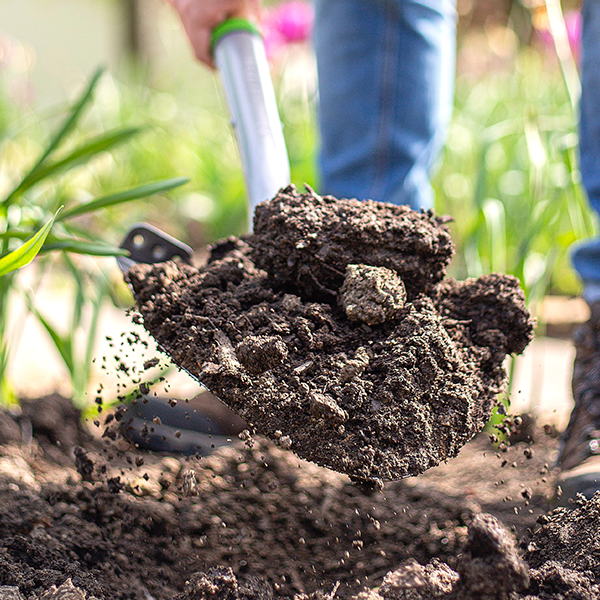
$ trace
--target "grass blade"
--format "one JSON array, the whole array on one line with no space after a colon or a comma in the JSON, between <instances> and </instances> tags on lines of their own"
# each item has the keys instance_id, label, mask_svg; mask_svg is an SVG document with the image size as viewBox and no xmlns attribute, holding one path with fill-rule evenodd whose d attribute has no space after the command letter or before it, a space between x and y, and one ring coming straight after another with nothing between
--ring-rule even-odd
<instances>
[{"instance_id":1,"label":"grass blade","mask_svg":"<svg viewBox=\"0 0 600 600\"><path fill-rule=\"evenodd\" d=\"M507 240L506 223L504 205L497 199L489 198L484 201L482 210L488 235L489 251L490 262L489 268L491 272L505 272L507 267Z\"/></svg>"},{"instance_id":2,"label":"grass blade","mask_svg":"<svg viewBox=\"0 0 600 600\"><path fill-rule=\"evenodd\" d=\"M524 131L525 133L525 139L529 158L533 168L540 169L544 167L548 161L548 157L545 145L542 140L538 126L536 122L528 119L525 123Z\"/></svg>"},{"instance_id":3,"label":"grass blade","mask_svg":"<svg viewBox=\"0 0 600 600\"><path fill-rule=\"evenodd\" d=\"M22 182L18 189L18 193L22 193L40 181L56 175L63 171L68 170L85 162L101 152L107 151L128 140L139 133L142 128L137 127L135 128L126 128L111 132L95 138L91 141L81 146L64 158L56 162L44 166L40 166L27 180Z\"/></svg>"},{"instance_id":4,"label":"grass blade","mask_svg":"<svg viewBox=\"0 0 600 600\"><path fill-rule=\"evenodd\" d=\"M80 397L80 402L83 408L85 402L87 387L89 381L95 343L97 335L100 314L104 300L108 296L107 287L108 284L106 279L99 281L96 290L95 298L91 302L91 318L85 331L86 337L86 341L83 361L79 365L77 372L77 382L73 385L75 392Z\"/></svg>"},{"instance_id":5,"label":"grass blade","mask_svg":"<svg viewBox=\"0 0 600 600\"><path fill-rule=\"evenodd\" d=\"M105 196L66 210L58 218L59 221L91 212L121 203L168 191L189 182L188 178L179 177L144 185L128 190Z\"/></svg>"},{"instance_id":6,"label":"grass blade","mask_svg":"<svg viewBox=\"0 0 600 600\"><path fill-rule=\"evenodd\" d=\"M48 243L43 246L42 251L45 252L60 250L67 252L92 256L128 256L129 252L118 247L96 242L88 242L83 240L72 238L52 238Z\"/></svg>"},{"instance_id":7,"label":"grass blade","mask_svg":"<svg viewBox=\"0 0 600 600\"><path fill-rule=\"evenodd\" d=\"M4 233L0 233L0 240L20 239L20 240L24 241L31 237L31 231L12 229Z\"/></svg>"},{"instance_id":8,"label":"grass blade","mask_svg":"<svg viewBox=\"0 0 600 600\"><path fill-rule=\"evenodd\" d=\"M71 342L69 336L62 336L38 310L34 305L32 300L28 294L24 294L25 300L29 309L47 332L68 369L71 374L73 371L73 355Z\"/></svg>"},{"instance_id":9,"label":"grass blade","mask_svg":"<svg viewBox=\"0 0 600 600\"><path fill-rule=\"evenodd\" d=\"M84 269L79 270L69 255L66 252L63 256L64 261L75 283L75 292L72 309L71 310L71 336L72 338L82 322L83 312L83 308L85 304L85 282L87 278Z\"/></svg>"},{"instance_id":10,"label":"grass blade","mask_svg":"<svg viewBox=\"0 0 600 600\"><path fill-rule=\"evenodd\" d=\"M7 197L2 204L10 204L14 197L29 187L31 187L30 180L36 177L37 173L50 155L59 147L61 143L75 127L81 115L91 100L96 86L104 70L102 67L95 72L83 93L72 106L67 117L57 132L54 134L45 150L35 164L11 193Z\"/></svg>"},{"instance_id":11,"label":"grass blade","mask_svg":"<svg viewBox=\"0 0 600 600\"><path fill-rule=\"evenodd\" d=\"M546 9L551 33L559 61L565 84L573 110L576 111L581 93L581 85L577 65L570 46L567 29L563 14L560 0L545 0Z\"/></svg>"}]
</instances>

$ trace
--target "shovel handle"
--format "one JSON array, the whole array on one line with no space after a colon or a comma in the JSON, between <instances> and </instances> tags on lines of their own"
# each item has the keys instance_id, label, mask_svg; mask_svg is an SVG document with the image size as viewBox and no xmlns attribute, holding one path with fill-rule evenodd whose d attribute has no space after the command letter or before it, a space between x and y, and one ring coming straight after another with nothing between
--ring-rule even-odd
<instances>
[{"instance_id":1,"label":"shovel handle","mask_svg":"<svg viewBox=\"0 0 600 600\"><path fill-rule=\"evenodd\" d=\"M235 18L222 22L213 32L211 44L215 63L220 73L233 126L237 140L251 212L258 203L275 196L279 189L290 185L290 166L262 36L258 30L249 20Z\"/></svg>"}]
</instances>

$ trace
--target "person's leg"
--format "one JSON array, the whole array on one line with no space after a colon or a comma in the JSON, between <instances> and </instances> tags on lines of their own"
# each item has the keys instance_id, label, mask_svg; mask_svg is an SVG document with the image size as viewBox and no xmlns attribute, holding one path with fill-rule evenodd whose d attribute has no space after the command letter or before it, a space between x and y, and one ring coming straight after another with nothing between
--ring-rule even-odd
<instances>
[{"instance_id":1,"label":"person's leg","mask_svg":"<svg viewBox=\"0 0 600 600\"><path fill-rule=\"evenodd\" d=\"M315 45L319 79L319 121L321 133L320 171L321 181L320 191L340 197L358 197L409 205L415 209L433 207L433 196L429 180L429 174L443 142L452 107L455 66L455 0L316 0Z\"/></svg>"},{"instance_id":2,"label":"person's leg","mask_svg":"<svg viewBox=\"0 0 600 600\"><path fill-rule=\"evenodd\" d=\"M562 470L557 483L564 489L561 503L565 504L579 492L590 498L600 487L600 240L594 239L578 246L572 254L573 264L584 284L584 297L592 309L590 320L579 328L575 334L576 357L574 364L572 388L575 405L565 434L559 464ZM582 58L581 72L582 80L582 94L580 108L580 164L583 184L593 209L600 214L600 3L596 0L584 0L583 7Z\"/></svg>"},{"instance_id":3,"label":"person's leg","mask_svg":"<svg viewBox=\"0 0 600 600\"><path fill-rule=\"evenodd\" d=\"M600 215L600 3L593 0L585 0L582 7L583 17L581 75L582 83L582 93L580 105L580 165L583 185L586 191L591 207ZM600 300L600 240L595 240L585 242L575 249L572 256L573 264L584 283L584 298L591 304Z\"/></svg>"}]
</instances>

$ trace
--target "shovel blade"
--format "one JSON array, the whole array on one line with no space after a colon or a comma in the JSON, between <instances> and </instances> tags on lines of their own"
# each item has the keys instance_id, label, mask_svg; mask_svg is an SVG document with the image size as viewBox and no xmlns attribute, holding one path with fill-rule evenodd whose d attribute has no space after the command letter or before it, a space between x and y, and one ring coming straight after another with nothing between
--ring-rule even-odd
<instances>
[{"instance_id":1,"label":"shovel blade","mask_svg":"<svg viewBox=\"0 0 600 600\"><path fill-rule=\"evenodd\" d=\"M178 258L191 265L192 248L153 226L144 223L140 223L131 227L120 245L121 248L130 252L129 257L117 257L117 261L121 271L125 274L133 264L140 263L154 264Z\"/></svg>"}]
</instances>

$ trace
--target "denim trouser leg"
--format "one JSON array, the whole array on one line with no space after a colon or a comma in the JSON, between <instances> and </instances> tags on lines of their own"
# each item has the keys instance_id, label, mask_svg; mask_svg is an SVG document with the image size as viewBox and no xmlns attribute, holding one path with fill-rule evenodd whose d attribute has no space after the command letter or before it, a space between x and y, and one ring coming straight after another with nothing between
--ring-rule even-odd
<instances>
[{"instance_id":1,"label":"denim trouser leg","mask_svg":"<svg viewBox=\"0 0 600 600\"><path fill-rule=\"evenodd\" d=\"M595 211L600 214L600 2L596 0L584 0L582 8L583 23L582 40L582 60L581 67L582 93L580 105L580 164L583 184L588 196L590 204ZM584 296L589 303L600 300L600 238L581 243L574 251L572 257L573 264L584 283Z\"/></svg>"},{"instance_id":2,"label":"denim trouser leg","mask_svg":"<svg viewBox=\"0 0 600 600\"><path fill-rule=\"evenodd\" d=\"M455 70L455 0L316 0L315 44L319 79L319 121L321 133L321 191L335 196L365 198L409 205L415 209L433 207L433 195L428 176L443 142L452 107Z\"/></svg>"}]
</instances>

